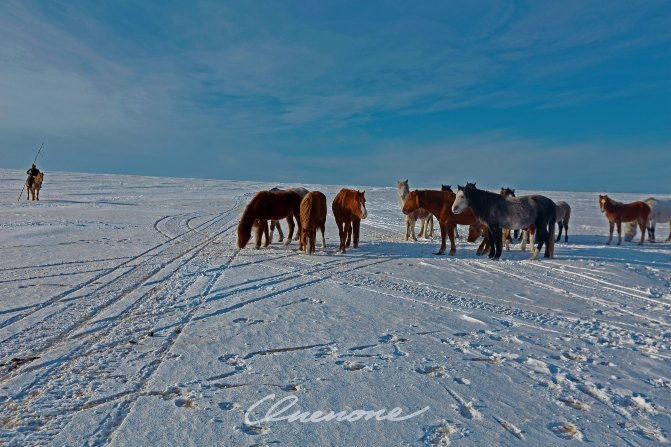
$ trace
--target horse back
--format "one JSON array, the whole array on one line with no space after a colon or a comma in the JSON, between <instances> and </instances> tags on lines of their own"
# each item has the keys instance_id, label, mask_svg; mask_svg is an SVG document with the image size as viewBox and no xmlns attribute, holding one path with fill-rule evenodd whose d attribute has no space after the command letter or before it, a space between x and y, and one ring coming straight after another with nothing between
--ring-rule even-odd
<instances>
[{"instance_id":1,"label":"horse back","mask_svg":"<svg viewBox=\"0 0 671 447\"><path fill-rule=\"evenodd\" d=\"M314 191L306 194L304 198L302 199L300 207L300 217L302 228L309 228L325 221L327 212L326 196L322 192Z\"/></svg>"},{"instance_id":2,"label":"horse back","mask_svg":"<svg viewBox=\"0 0 671 447\"><path fill-rule=\"evenodd\" d=\"M260 191L253 198L244 213L255 219L268 220L280 220L292 214L298 216L300 212L300 206L301 198L299 194L291 191Z\"/></svg>"},{"instance_id":3,"label":"horse back","mask_svg":"<svg viewBox=\"0 0 671 447\"><path fill-rule=\"evenodd\" d=\"M357 198L357 191L343 187L338 193L333 200L332 205L332 210L336 220L352 220L356 218L355 212L360 207Z\"/></svg>"}]
</instances>

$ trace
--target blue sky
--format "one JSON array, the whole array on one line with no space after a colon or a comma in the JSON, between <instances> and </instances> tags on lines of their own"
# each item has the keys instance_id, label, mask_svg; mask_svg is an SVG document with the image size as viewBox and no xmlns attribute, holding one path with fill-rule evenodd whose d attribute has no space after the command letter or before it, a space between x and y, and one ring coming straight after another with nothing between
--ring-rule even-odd
<instances>
[{"instance_id":1,"label":"blue sky","mask_svg":"<svg viewBox=\"0 0 671 447\"><path fill-rule=\"evenodd\" d=\"M667 1L609 1L513 2L501 0L452 2L358 1L318 2L292 1L168 1L119 2L3 0L0 6L0 168L27 168L40 141L46 141L46 153L38 164L46 170L98 172L352 185L394 185L397 179L409 178L412 186L432 187L471 180L490 187L509 185L526 189L557 189L598 191L671 192L671 3Z\"/></svg>"}]
</instances>

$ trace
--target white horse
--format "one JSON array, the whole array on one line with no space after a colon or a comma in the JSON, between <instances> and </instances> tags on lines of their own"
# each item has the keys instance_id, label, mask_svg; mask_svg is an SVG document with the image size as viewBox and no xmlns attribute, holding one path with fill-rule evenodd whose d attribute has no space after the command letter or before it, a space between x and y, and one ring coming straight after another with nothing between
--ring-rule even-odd
<instances>
[{"instance_id":1,"label":"white horse","mask_svg":"<svg viewBox=\"0 0 671 447\"><path fill-rule=\"evenodd\" d=\"M651 214L648 223L648 229L649 242L655 242L655 227L657 222L661 223L668 222L669 226L669 235L665 241L671 241L671 199L656 199L651 197L643 201L651 207ZM636 222L629 222L625 228L625 241L632 241L636 234L637 230L636 228L637 224Z\"/></svg>"},{"instance_id":2,"label":"white horse","mask_svg":"<svg viewBox=\"0 0 671 447\"><path fill-rule=\"evenodd\" d=\"M421 226L419 236L428 239L433 238L433 215L428 211L423 208L419 208L413 212L406 215L406 231L405 240L408 241L411 235L414 241L418 241L415 231L415 224L417 220L421 220ZM410 191L407 178L405 181L398 181L397 184L400 203L402 208Z\"/></svg>"}]
</instances>

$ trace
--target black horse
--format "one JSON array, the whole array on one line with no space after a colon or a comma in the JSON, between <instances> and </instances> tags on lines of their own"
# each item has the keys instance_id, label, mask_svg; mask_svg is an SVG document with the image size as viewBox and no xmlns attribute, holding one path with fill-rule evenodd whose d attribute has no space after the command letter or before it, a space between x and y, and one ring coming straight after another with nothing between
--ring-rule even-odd
<instances>
[{"instance_id":1,"label":"black horse","mask_svg":"<svg viewBox=\"0 0 671 447\"><path fill-rule=\"evenodd\" d=\"M546 245L544 257L554 257L554 237L556 218L556 204L550 199L540 195L533 195L517 197L504 197L498 194L478 189L473 185L465 187L458 186L458 191L452 209L453 213L458 214L470 207L475 215L487 224L491 243L489 257L498 259L501 255L502 249L502 228L525 228L535 224L537 248L531 260L537 259L541 249Z\"/></svg>"}]
</instances>

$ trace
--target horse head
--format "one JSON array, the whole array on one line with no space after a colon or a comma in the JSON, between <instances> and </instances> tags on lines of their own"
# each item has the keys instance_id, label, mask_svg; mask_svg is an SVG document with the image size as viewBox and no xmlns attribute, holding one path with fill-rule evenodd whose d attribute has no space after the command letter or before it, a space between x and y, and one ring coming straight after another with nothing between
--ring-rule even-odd
<instances>
[{"instance_id":1,"label":"horse head","mask_svg":"<svg viewBox=\"0 0 671 447\"><path fill-rule=\"evenodd\" d=\"M475 188L474 183L467 183L466 187L461 187L463 186L458 185L458 191L455 197L454 202L452 206L452 212L455 214L459 214L463 212L468 206L468 200L466 196L466 190L469 189ZM468 186L472 184L474 186Z\"/></svg>"},{"instance_id":2,"label":"horse head","mask_svg":"<svg viewBox=\"0 0 671 447\"><path fill-rule=\"evenodd\" d=\"M365 190L363 191L358 191L357 189L357 196L356 196L359 207L359 212L358 217L361 219L365 219L367 216L367 211L365 205L366 200L365 195Z\"/></svg>"},{"instance_id":3,"label":"horse head","mask_svg":"<svg viewBox=\"0 0 671 447\"><path fill-rule=\"evenodd\" d=\"M476 186L476 182L467 182L465 187L464 188L464 189L468 188L473 189L477 189Z\"/></svg>"},{"instance_id":4,"label":"horse head","mask_svg":"<svg viewBox=\"0 0 671 447\"><path fill-rule=\"evenodd\" d=\"M417 190L412 190L407 196L405 200L402 208L402 212L407 215L415 211L420 208L419 199L419 195Z\"/></svg>"},{"instance_id":5,"label":"horse head","mask_svg":"<svg viewBox=\"0 0 671 447\"><path fill-rule=\"evenodd\" d=\"M502 187L500 191L500 195L504 197L509 197L507 196L514 197L515 197L515 190L508 187Z\"/></svg>"},{"instance_id":6,"label":"horse head","mask_svg":"<svg viewBox=\"0 0 671 447\"><path fill-rule=\"evenodd\" d=\"M452 185L447 185L441 184L441 191L449 192L453 192L451 186Z\"/></svg>"},{"instance_id":7,"label":"horse head","mask_svg":"<svg viewBox=\"0 0 671 447\"><path fill-rule=\"evenodd\" d=\"M483 231L481 227L473 224L469 226L468 236L467 241L470 242L475 242L483 233Z\"/></svg>"},{"instance_id":8,"label":"horse head","mask_svg":"<svg viewBox=\"0 0 671 447\"><path fill-rule=\"evenodd\" d=\"M605 212L605 207L606 203L610 201L610 198L606 195L599 195L599 200L600 210L602 213Z\"/></svg>"}]
</instances>

